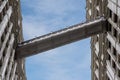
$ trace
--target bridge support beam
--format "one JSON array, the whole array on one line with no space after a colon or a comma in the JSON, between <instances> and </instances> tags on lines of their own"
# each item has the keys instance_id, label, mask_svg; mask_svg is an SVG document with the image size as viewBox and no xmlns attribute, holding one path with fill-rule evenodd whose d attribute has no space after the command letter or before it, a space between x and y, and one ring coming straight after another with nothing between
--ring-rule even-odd
<instances>
[{"instance_id":1,"label":"bridge support beam","mask_svg":"<svg viewBox=\"0 0 120 80\"><path fill-rule=\"evenodd\" d=\"M71 43L82 39L87 38L94 35L102 33L107 29L105 29L106 27L106 21L103 17L92 21L91 21L79 24L71 26L71 27L60 30L49 34L38 37L24 42L20 43L17 48L16 55L16 59L24 58L27 57L38 54L39 53L52 49L57 48L55 47L63 46L63 45Z\"/></svg>"}]
</instances>

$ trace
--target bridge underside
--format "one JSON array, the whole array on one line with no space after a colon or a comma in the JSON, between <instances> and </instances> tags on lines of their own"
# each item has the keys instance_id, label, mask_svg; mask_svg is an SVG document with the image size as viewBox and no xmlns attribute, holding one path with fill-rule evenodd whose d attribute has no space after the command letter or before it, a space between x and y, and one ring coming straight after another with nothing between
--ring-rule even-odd
<instances>
[{"instance_id":1,"label":"bridge underside","mask_svg":"<svg viewBox=\"0 0 120 80\"><path fill-rule=\"evenodd\" d=\"M87 38L94 35L102 33L106 31L105 26L106 28L106 19L104 19L103 17L92 21L90 21L83 23L71 26L68 28L63 29L49 34L38 37L27 41L23 42L19 44L18 45L16 55L16 59L24 58L27 57L38 54L39 53L52 49L57 47L62 46L66 44L68 44L82 39Z\"/></svg>"}]
</instances>

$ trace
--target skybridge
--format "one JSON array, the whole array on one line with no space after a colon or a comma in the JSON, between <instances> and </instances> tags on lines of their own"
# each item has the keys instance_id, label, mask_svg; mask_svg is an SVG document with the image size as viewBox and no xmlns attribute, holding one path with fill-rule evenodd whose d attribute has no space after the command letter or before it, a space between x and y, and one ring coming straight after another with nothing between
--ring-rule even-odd
<instances>
[{"instance_id":1,"label":"skybridge","mask_svg":"<svg viewBox=\"0 0 120 80\"><path fill-rule=\"evenodd\" d=\"M94 35L102 33L106 31L106 19L102 17L91 21L87 21L83 23L77 24L64 29L53 32L39 37L26 41L23 42L18 44L17 50L16 53L16 59L24 58L27 57L38 54L42 52L50 50L64 45L80 40L87 38Z\"/></svg>"}]
</instances>

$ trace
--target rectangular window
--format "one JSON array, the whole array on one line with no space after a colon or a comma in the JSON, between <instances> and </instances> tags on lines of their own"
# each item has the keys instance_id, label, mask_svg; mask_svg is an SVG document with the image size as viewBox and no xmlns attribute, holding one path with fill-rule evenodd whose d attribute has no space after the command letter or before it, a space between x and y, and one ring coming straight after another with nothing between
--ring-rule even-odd
<instances>
[{"instance_id":1,"label":"rectangular window","mask_svg":"<svg viewBox=\"0 0 120 80\"><path fill-rule=\"evenodd\" d=\"M0 0L0 3L2 3L2 0Z\"/></svg>"},{"instance_id":2,"label":"rectangular window","mask_svg":"<svg viewBox=\"0 0 120 80\"><path fill-rule=\"evenodd\" d=\"M4 17L6 13L6 7L4 7L3 12Z\"/></svg>"},{"instance_id":3,"label":"rectangular window","mask_svg":"<svg viewBox=\"0 0 120 80\"><path fill-rule=\"evenodd\" d=\"M116 29L112 29L115 31L113 31L113 35L116 39L117 37L117 30Z\"/></svg>"},{"instance_id":4,"label":"rectangular window","mask_svg":"<svg viewBox=\"0 0 120 80\"><path fill-rule=\"evenodd\" d=\"M3 16L2 11L0 14L0 24L2 22Z\"/></svg>"},{"instance_id":5,"label":"rectangular window","mask_svg":"<svg viewBox=\"0 0 120 80\"><path fill-rule=\"evenodd\" d=\"M114 61L112 61L112 66L116 71L116 65Z\"/></svg>"},{"instance_id":6,"label":"rectangular window","mask_svg":"<svg viewBox=\"0 0 120 80\"><path fill-rule=\"evenodd\" d=\"M2 67L3 61L3 56L0 61L0 69Z\"/></svg>"},{"instance_id":7,"label":"rectangular window","mask_svg":"<svg viewBox=\"0 0 120 80\"><path fill-rule=\"evenodd\" d=\"M99 37L97 35L96 37L96 41L99 41Z\"/></svg>"},{"instance_id":8,"label":"rectangular window","mask_svg":"<svg viewBox=\"0 0 120 80\"><path fill-rule=\"evenodd\" d=\"M120 65L120 55L118 55L118 61Z\"/></svg>"},{"instance_id":9,"label":"rectangular window","mask_svg":"<svg viewBox=\"0 0 120 80\"><path fill-rule=\"evenodd\" d=\"M1 38L1 39L2 44L4 41L4 32Z\"/></svg>"},{"instance_id":10,"label":"rectangular window","mask_svg":"<svg viewBox=\"0 0 120 80\"><path fill-rule=\"evenodd\" d=\"M110 61L111 60L111 56L107 53L107 59Z\"/></svg>"},{"instance_id":11,"label":"rectangular window","mask_svg":"<svg viewBox=\"0 0 120 80\"><path fill-rule=\"evenodd\" d=\"M120 79L120 70L118 70L118 76Z\"/></svg>"},{"instance_id":12,"label":"rectangular window","mask_svg":"<svg viewBox=\"0 0 120 80\"><path fill-rule=\"evenodd\" d=\"M114 15L114 19L113 19L116 24L118 20L118 17L115 13Z\"/></svg>"},{"instance_id":13,"label":"rectangular window","mask_svg":"<svg viewBox=\"0 0 120 80\"><path fill-rule=\"evenodd\" d=\"M120 29L120 18L118 18L118 25Z\"/></svg>"},{"instance_id":14,"label":"rectangular window","mask_svg":"<svg viewBox=\"0 0 120 80\"><path fill-rule=\"evenodd\" d=\"M0 51L2 46L1 38L0 41Z\"/></svg>"},{"instance_id":15,"label":"rectangular window","mask_svg":"<svg viewBox=\"0 0 120 80\"><path fill-rule=\"evenodd\" d=\"M113 54L116 58L117 53L115 48L113 46Z\"/></svg>"},{"instance_id":16,"label":"rectangular window","mask_svg":"<svg viewBox=\"0 0 120 80\"><path fill-rule=\"evenodd\" d=\"M100 2L99 0L96 0L96 4L97 6L101 3Z\"/></svg>"},{"instance_id":17,"label":"rectangular window","mask_svg":"<svg viewBox=\"0 0 120 80\"><path fill-rule=\"evenodd\" d=\"M106 80L110 80L110 79L107 75Z\"/></svg>"},{"instance_id":18,"label":"rectangular window","mask_svg":"<svg viewBox=\"0 0 120 80\"><path fill-rule=\"evenodd\" d=\"M108 47L111 51L111 44L109 40L108 43Z\"/></svg>"},{"instance_id":19,"label":"rectangular window","mask_svg":"<svg viewBox=\"0 0 120 80\"><path fill-rule=\"evenodd\" d=\"M6 53L6 47L5 50L3 52L3 57L5 57Z\"/></svg>"},{"instance_id":20,"label":"rectangular window","mask_svg":"<svg viewBox=\"0 0 120 80\"><path fill-rule=\"evenodd\" d=\"M96 10L96 16L99 16L99 12L100 11Z\"/></svg>"},{"instance_id":21,"label":"rectangular window","mask_svg":"<svg viewBox=\"0 0 120 80\"><path fill-rule=\"evenodd\" d=\"M112 12L109 8L109 17L112 18Z\"/></svg>"},{"instance_id":22,"label":"rectangular window","mask_svg":"<svg viewBox=\"0 0 120 80\"><path fill-rule=\"evenodd\" d=\"M118 36L119 43L120 45L120 32Z\"/></svg>"},{"instance_id":23,"label":"rectangular window","mask_svg":"<svg viewBox=\"0 0 120 80\"><path fill-rule=\"evenodd\" d=\"M112 31L111 27L113 26L108 22L107 25L107 31L111 32Z\"/></svg>"}]
</instances>

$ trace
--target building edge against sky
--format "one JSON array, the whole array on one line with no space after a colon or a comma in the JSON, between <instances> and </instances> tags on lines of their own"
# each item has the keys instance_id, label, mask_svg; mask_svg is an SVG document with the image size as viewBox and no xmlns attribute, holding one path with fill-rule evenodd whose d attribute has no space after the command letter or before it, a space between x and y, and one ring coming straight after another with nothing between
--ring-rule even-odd
<instances>
[{"instance_id":1,"label":"building edge against sky","mask_svg":"<svg viewBox=\"0 0 120 80\"><path fill-rule=\"evenodd\" d=\"M20 0L0 0L0 23L1 21L0 28L0 80L26 80L25 71L25 63L24 59L17 60L13 59L15 58L15 50L17 46L18 43L23 41L22 28L22 21L20 5Z\"/></svg>"},{"instance_id":2,"label":"building edge against sky","mask_svg":"<svg viewBox=\"0 0 120 80\"><path fill-rule=\"evenodd\" d=\"M91 80L120 80L120 0L86 0L86 4L87 6L86 10L87 12L86 16L87 20L95 19L95 18L99 16L103 16L107 19L108 23L106 27L108 31L108 32L94 36L91 39L91 51L92 49L91 56L91 75Z\"/></svg>"}]
</instances>

